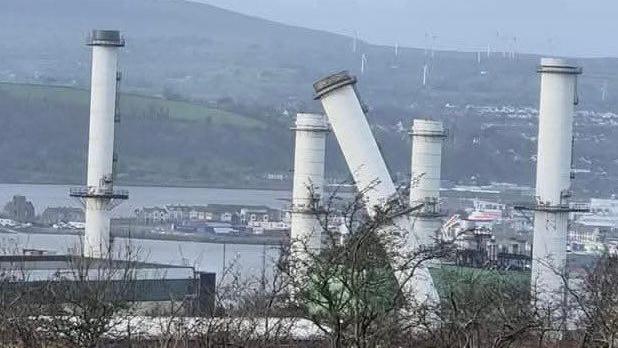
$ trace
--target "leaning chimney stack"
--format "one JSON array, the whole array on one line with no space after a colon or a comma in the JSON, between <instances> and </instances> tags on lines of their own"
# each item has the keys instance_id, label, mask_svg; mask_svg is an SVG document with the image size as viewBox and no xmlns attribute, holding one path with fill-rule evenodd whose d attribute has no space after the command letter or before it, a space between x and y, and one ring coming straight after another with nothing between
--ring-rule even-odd
<instances>
[{"instance_id":1,"label":"leaning chimney stack","mask_svg":"<svg viewBox=\"0 0 618 348\"><path fill-rule=\"evenodd\" d=\"M391 202L398 199L398 193L373 135L357 93L355 86L357 81L355 77L344 71L319 80L314 85L316 99L320 100L325 111L332 129L337 139L355 183L358 191L364 194L365 204L369 215L375 215L377 207L383 207ZM416 301L423 302L430 300L435 301L438 297L430 274L426 267L420 266L411 278L408 270L397 272L396 276L400 282L404 282L405 296L412 296ZM419 244L418 238L411 230L410 220L408 216L399 216L394 219L392 228L380 232L388 234L399 233L404 230L407 235L403 246L405 250L396 250L403 253L418 250ZM405 269L404 264L410 260L396 259L393 268L397 270ZM385 244L385 248L394 247Z\"/></svg>"}]
</instances>

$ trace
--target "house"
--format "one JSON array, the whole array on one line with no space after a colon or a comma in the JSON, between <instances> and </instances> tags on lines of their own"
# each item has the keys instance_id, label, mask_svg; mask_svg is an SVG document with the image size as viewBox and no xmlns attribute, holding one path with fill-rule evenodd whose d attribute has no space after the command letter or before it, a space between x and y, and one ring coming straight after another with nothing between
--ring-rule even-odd
<instances>
[{"instance_id":1,"label":"house","mask_svg":"<svg viewBox=\"0 0 618 348\"><path fill-rule=\"evenodd\" d=\"M189 219L189 212L191 207L189 206L177 205L166 205L166 209L168 213L168 216L169 220L175 222L179 222L184 221Z\"/></svg>"},{"instance_id":2,"label":"house","mask_svg":"<svg viewBox=\"0 0 618 348\"><path fill-rule=\"evenodd\" d=\"M165 208L155 207L150 208L146 207L136 211L136 215L139 221L144 223L159 224L165 223L169 221L169 213Z\"/></svg>"},{"instance_id":3,"label":"house","mask_svg":"<svg viewBox=\"0 0 618 348\"><path fill-rule=\"evenodd\" d=\"M41 222L45 224L51 225L56 224L60 222L85 222L85 215L83 210L79 208L71 207L49 207L45 209L40 218Z\"/></svg>"},{"instance_id":4,"label":"house","mask_svg":"<svg viewBox=\"0 0 618 348\"><path fill-rule=\"evenodd\" d=\"M474 222L478 226L491 227L497 222L502 220L504 211L507 207L503 204L493 202L483 201L475 199L473 201L474 209L468 210L468 220Z\"/></svg>"},{"instance_id":5,"label":"house","mask_svg":"<svg viewBox=\"0 0 618 348\"><path fill-rule=\"evenodd\" d=\"M177 205L167 205L166 209L169 215L169 220L177 223L184 221L205 221L212 220L212 214L209 213L206 206Z\"/></svg>"},{"instance_id":6,"label":"house","mask_svg":"<svg viewBox=\"0 0 618 348\"><path fill-rule=\"evenodd\" d=\"M281 221L253 221L248 225L251 229L254 234L262 234L270 232L284 231L289 230L290 226L288 223Z\"/></svg>"},{"instance_id":7,"label":"house","mask_svg":"<svg viewBox=\"0 0 618 348\"><path fill-rule=\"evenodd\" d=\"M606 229L618 229L618 199L602 199L592 198L590 201L590 212L582 214L576 219L579 224Z\"/></svg>"},{"instance_id":8,"label":"house","mask_svg":"<svg viewBox=\"0 0 618 348\"><path fill-rule=\"evenodd\" d=\"M212 215L214 221L227 222L232 224L237 225L241 223L240 214L241 206L234 205L220 204L209 204L207 207L209 211Z\"/></svg>"},{"instance_id":9,"label":"house","mask_svg":"<svg viewBox=\"0 0 618 348\"><path fill-rule=\"evenodd\" d=\"M35 218L35 209L32 202L26 200L26 197L21 195L15 195L4 207L4 214L9 218L19 222L33 222Z\"/></svg>"},{"instance_id":10,"label":"house","mask_svg":"<svg viewBox=\"0 0 618 348\"><path fill-rule=\"evenodd\" d=\"M178 225L178 229L183 229L187 232L199 232L208 231L216 233L229 233L232 229L237 232L244 230L243 226L256 233L273 230L280 230L289 228L289 224L281 221L282 212L265 206L250 206L219 204L210 204L206 206L191 206L171 205L167 207L171 221ZM221 231L210 229L217 224L226 224L230 229Z\"/></svg>"},{"instance_id":11,"label":"house","mask_svg":"<svg viewBox=\"0 0 618 348\"><path fill-rule=\"evenodd\" d=\"M251 206L249 207L243 207L240 211L241 224L252 226L261 223L265 223L273 221L281 221L281 211L264 206Z\"/></svg>"},{"instance_id":12,"label":"house","mask_svg":"<svg viewBox=\"0 0 618 348\"><path fill-rule=\"evenodd\" d=\"M590 198L590 211L592 214L610 216L618 216L618 199L613 198L611 199L606 199Z\"/></svg>"},{"instance_id":13,"label":"house","mask_svg":"<svg viewBox=\"0 0 618 348\"><path fill-rule=\"evenodd\" d=\"M225 222L234 225L250 225L256 222L266 222L281 221L281 211L264 206L250 206L217 204L210 204L205 206L175 205L167 205L166 208L169 216L168 221L179 223L190 221L202 221Z\"/></svg>"}]
</instances>

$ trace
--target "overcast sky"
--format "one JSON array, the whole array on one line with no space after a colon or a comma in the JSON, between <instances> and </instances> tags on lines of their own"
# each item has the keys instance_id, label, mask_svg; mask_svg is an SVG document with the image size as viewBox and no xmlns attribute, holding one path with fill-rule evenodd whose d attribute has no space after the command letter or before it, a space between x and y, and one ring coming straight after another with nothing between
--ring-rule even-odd
<instances>
[{"instance_id":1,"label":"overcast sky","mask_svg":"<svg viewBox=\"0 0 618 348\"><path fill-rule=\"evenodd\" d=\"M372 43L391 45L398 43L403 46L424 47L432 44L437 48L465 50L469 51L486 50L488 45L493 50L515 49L520 52L575 56L609 56L618 57L618 1L614 0L196 0L241 12L289 24L319 29L350 35L357 31L361 38Z\"/></svg>"}]
</instances>

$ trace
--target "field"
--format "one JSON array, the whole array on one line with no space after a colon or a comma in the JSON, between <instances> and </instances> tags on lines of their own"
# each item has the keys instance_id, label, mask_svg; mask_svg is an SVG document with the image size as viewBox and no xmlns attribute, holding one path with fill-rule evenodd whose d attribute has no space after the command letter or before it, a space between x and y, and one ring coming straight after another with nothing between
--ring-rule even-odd
<instances>
[{"instance_id":1,"label":"field","mask_svg":"<svg viewBox=\"0 0 618 348\"><path fill-rule=\"evenodd\" d=\"M269 186L263 179L267 173L288 171L291 134L287 120L269 117L270 111L253 108L234 113L234 104L228 104L227 109L219 108L217 102L208 105L179 100L171 100L155 96L150 97L133 94L121 94L119 105L121 121L116 133L116 151L119 157L117 172L118 183L141 185L221 186ZM85 177L88 140L90 91L69 86L55 86L31 84L0 83L0 116L3 121L0 131L0 156L5 164L0 170L0 182L23 183L81 183Z\"/></svg>"},{"instance_id":2,"label":"field","mask_svg":"<svg viewBox=\"0 0 618 348\"><path fill-rule=\"evenodd\" d=\"M472 289L477 285L479 292L483 286L503 286L520 291L528 291L530 282L530 273L525 272L507 271L503 271L443 265L439 268L429 268L432 275L435 285L443 298L446 292L456 291L458 287L468 286Z\"/></svg>"},{"instance_id":3,"label":"field","mask_svg":"<svg viewBox=\"0 0 618 348\"><path fill-rule=\"evenodd\" d=\"M121 94L120 101L120 113L127 116L149 118L155 114L169 115L171 120L208 121L214 124L253 128L254 127L265 127L264 123L248 117L211 107L190 102L164 99L164 98L131 94ZM0 83L0 93L4 93L11 98L24 100L30 103L44 103L63 104L81 108L88 108L90 98L89 91L84 89L66 86L57 86L17 83Z\"/></svg>"}]
</instances>

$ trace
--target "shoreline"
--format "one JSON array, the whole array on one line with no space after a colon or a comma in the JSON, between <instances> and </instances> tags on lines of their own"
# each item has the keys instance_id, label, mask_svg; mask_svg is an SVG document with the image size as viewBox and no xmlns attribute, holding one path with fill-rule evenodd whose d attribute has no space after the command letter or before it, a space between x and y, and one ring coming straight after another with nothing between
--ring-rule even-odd
<instances>
[{"instance_id":1,"label":"shoreline","mask_svg":"<svg viewBox=\"0 0 618 348\"><path fill-rule=\"evenodd\" d=\"M194 189L213 189L238 190L272 191L281 192L292 191L291 184L289 188L284 187L244 186L214 185L203 186L199 185L192 186L188 185L162 184L120 184L116 186L130 188L132 187L143 188L151 187L156 188L171 188ZM83 184L48 182L50 183L42 182L0 182L0 185L13 185L18 186L18 185L41 186L77 186L75 187L83 186Z\"/></svg>"},{"instance_id":2,"label":"shoreline","mask_svg":"<svg viewBox=\"0 0 618 348\"><path fill-rule=\"evenodd\" d=\"M155 233L148 231L131 231L125 226L112 227L111 238L119 238L131 240L146 240L201 243L214 244L262 245L267 246L280 246L286 238L282 236L243 235L239 236L200 234L190 234L186 233L182 234L176 233ZM13 229L0 227L0 234L6 234L10 235L21 234L32 236L38 235L59 236L70 236L79 237L83 235L83 230L57 229L50 228L36 227Z\"/></svg>"}]
</instances>

